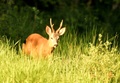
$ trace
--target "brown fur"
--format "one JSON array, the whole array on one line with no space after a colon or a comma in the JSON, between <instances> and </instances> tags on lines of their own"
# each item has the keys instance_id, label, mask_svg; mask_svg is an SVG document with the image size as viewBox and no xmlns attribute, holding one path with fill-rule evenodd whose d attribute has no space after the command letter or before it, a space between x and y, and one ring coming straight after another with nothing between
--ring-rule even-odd
<instances>
[{"instance_id":1,"label":"brown fur","mask_svg":"<svg viewBox=\"0 0 120 83\"><path fill-rule=\"evenodd\" d=\"M23 42L22 49L24 52L25 53L28 55L36 55L34 56L38 57L42 55L43 57L47 57L45 56L51 54L52 50L53 52L53 47L50 47L49 42L47 39L38 34L31 34L26 40L26 44L24 43Z\"/></svg>"}]
</instances>

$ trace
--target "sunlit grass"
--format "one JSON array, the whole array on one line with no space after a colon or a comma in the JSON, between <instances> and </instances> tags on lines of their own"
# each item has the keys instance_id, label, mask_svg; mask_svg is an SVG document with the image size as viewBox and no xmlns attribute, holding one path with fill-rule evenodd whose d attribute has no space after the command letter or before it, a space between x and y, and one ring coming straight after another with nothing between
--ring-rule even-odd
<instances>
[{"instance_id":1,"label":"sunlit grass","mask_svg":"<svg viewBox=\"0 0 120 83\"><path fill-rule=\"evenodd\" d=\"M119 55L120 55L118 50L117 47L111 47L111 41L110 43L107 39L104 43L102 40L101 34L95 39L99 41L97 42L99 43L95 44L91 42L87 43L81 38L78 40L73 36L75 35L69 35L69 34L62 37L61 38L61 42L60 40L59 45L55 50L53 54L53 57L48 59L42 59L38 60L25 56L20 52L16 52L14 43L10 43L10 41L4 37L1 37L0 40L0 83L119 83L120 81L120 59ZM78 41L80 41L79 42L75 42Z\"/></svg>"}]
</instances>

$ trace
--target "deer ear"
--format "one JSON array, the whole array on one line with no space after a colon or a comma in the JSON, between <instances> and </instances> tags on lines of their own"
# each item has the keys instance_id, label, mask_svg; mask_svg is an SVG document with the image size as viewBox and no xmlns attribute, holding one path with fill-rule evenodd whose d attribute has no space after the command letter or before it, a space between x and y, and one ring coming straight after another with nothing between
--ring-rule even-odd
<instances>
[{"instance_id":1,"label":"deer ear","mask_svg":"<svg viewBox=\"0 0 120 83\"><path fill-rule=\"evenodd\" d=\"M49 36L52 32L51 29L49 26L46 26L46 32Z\"/></svg>"},{"instance_id":2,"label":"deer ear","mask_svg":"<svg viewBox=\"0 0 120 83\"><path fill-rule=\"evenodd\" d=\"M65 27L59 30L59 35L63 35L65 33L66 29Z\"/></svg>"}]
</instances>

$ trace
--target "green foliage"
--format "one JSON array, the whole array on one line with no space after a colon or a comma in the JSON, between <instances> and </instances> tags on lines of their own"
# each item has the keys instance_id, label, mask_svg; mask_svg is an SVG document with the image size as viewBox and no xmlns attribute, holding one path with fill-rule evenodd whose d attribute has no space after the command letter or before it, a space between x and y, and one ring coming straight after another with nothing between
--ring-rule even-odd
<instances>
[{"instance_id":1,"label":"green foliage","mask_svg":"<svg viewBox=\"0 0 120 83\"><path fill-rule=\"evenodd\" d=\"M25 40L26 37L30 34L34 32L40 31L40 27L44 25L42 25L43 24L42 20L39 16L38 18L37 15L39 11L34 8L28 7L27 6L19 9L18 6L14 6L13 8L9 8L9 9L5 11L8 13L3 13L0 18L0 24L1 22L0 26L0 30L1 34L0 32L1 35L5 35L9 38L10 38L15 41L17 41L21 39L23 40L21 41ZM41 31L43 31L43 28L41 28ZM40 24L41 22L41 25Z\"/></svg>"},{"instance_id":2,"label":"green foliage","mask_svg":"<svg viewBox=\"0 0 120 83\"><path fill-rule=\"evenodd\" d=\"M96 47L94 44L90 43L89 53L91 53L88 55L98 55L96 56L102 55L110 55L114 54L117 50L117 47L112 47L111 49L111 45L112 43L107 40L103 43L102 39L102 35L100 33L99 35L98 42L100 43L96 44ZM107 54L107 53L108 53L109 54Z\"/></svg>"},{"instance_id":3,"label":"green foliage","mask_svg":"<svg viewBox=\"0 0 120 83\"><path fill-rule=\"evenodd\" d=\"M7 35L9 39L10 38L11 38L15 40L16 41L22 38L23 36L24 38L24 35L29 33L31 31L32 27L31 27L33 22L31 22L31 20L30 16L32 12L29 11L29 12L24 9L26 7L23 8L19 11L18 7L16 6L13 8L9 8L11 9L7 10L7 13L3 14L2 14L1 18L0 22L1 21L0 29L2 33L0 34L5 35ZM31 28L26 28L29 27ZM28 11L28 8L27 9Z\"/></svg>"}]
</instances>

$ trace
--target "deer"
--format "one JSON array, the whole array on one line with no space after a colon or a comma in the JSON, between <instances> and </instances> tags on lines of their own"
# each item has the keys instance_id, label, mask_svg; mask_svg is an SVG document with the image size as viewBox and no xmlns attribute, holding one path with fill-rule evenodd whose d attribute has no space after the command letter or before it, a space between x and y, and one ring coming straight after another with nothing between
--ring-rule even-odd
<instances>
[{"instance_id":1,"label":"deer","mask_svg":"<svg viewBox=\"0 0 120 83\"><path fill-rule=\"evenodd\" d=\"M63 20L62 20L58 29L56 30L55 31L53 27L54 25L53 23L52 25L52 20L50 17L50 28L47 24L45 31L46 29L46 33L47 33L49 37L48 39L37 33L33 33L26 38L25 43L22 44L22 50L25 55L30 55L30 56L32 55L34 57L39 57L37 58L41 57L45 57L43 58L50 56L48 55L52 55L51 54L58 45L58 41L60 36L64 34L66 30L66 27L62 27L63 23Z\"/></svg>"}]
</instances>

